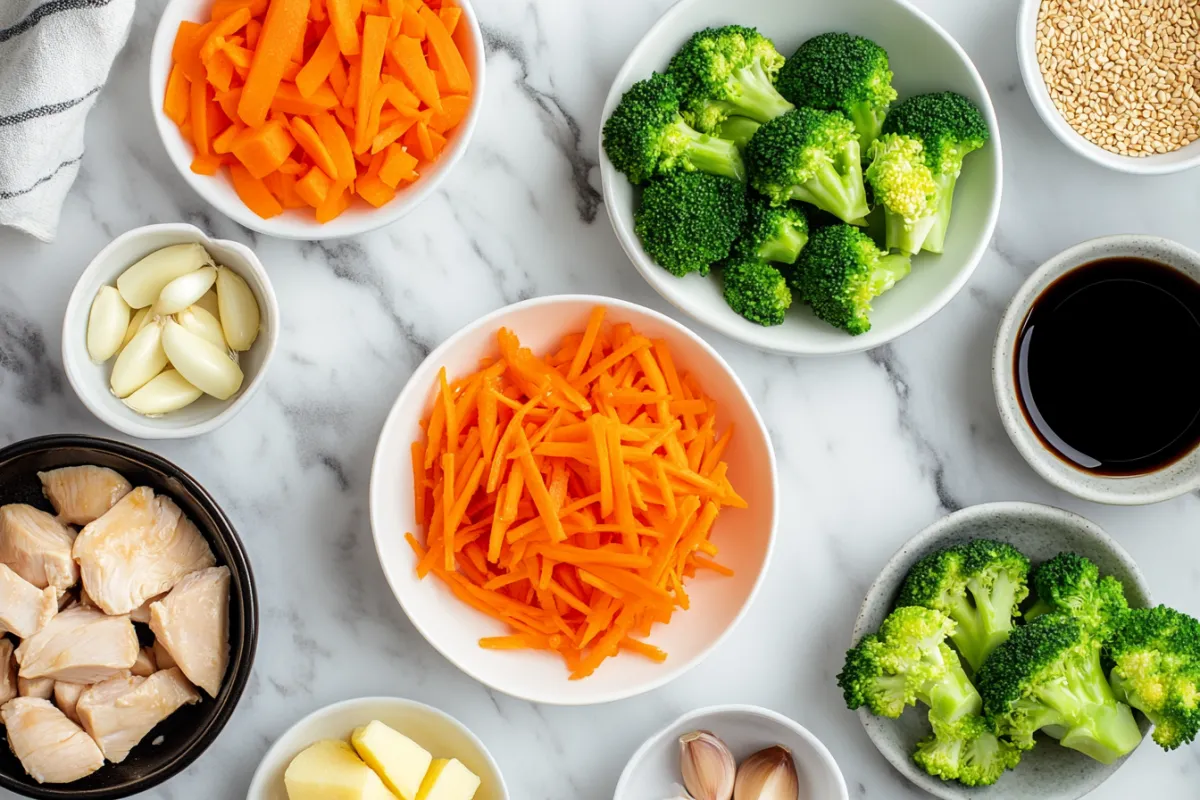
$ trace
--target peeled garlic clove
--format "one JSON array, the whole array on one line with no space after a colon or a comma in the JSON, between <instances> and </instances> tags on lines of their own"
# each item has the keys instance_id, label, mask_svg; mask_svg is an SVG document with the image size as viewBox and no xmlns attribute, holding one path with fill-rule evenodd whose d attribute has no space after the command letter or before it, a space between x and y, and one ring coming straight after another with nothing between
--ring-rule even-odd
<instances>
[{"instance_id":1,"label":"peeled garlic clove","mask_svg":"<svg viewBox=\"0 0 1200 800\"><path fill-rule=\"evenodd\" d=\"M219 318L223 328L226 340L231 348L236 351L244 351L249 349L258 335L260 322L260 312L255 296L244 279L240 275L223 266L218 269L216 285L219 308Z\"/></svg>"},{"instance_id":2,"label":"peeled garlic clove","mask_svg":"<svg viewBox=\"0 0 1200 800\"><path fill-rule=\"evenodd\" d=\"M219 319L219 308L217 295L215 289L210 289L207 293L200 298L194 305L199 306L207 311L215 318Z\"/></svg>"},{"instance_id":3,"label":"peeled garlic clove","mask_svg":"<svg viewBox=\"0 0 1200 800\"><path fill-rule=\"evenodd\" d=\"M736 763L729 749L718 737L707 731L696 731L680 737L681 757L681 772L685 788L695 800L730 800L733 796L735 777L737 770Z\"/></svg>"},{"instance_id":4,"label":"peeled garlic clove","mask_svg":"<svg viewBox=\"0 0 1200 800\"><path fill-rule=\"evenodd\" d=\"M104 285L97 294L91 307L86 335L88 353L94 363L103 363L117 353L121 347L130 321L131 309L114 287Z\"/></svg>"},{"instance_id":5,"label":"peeled garlic clove","mask_svg":"<svg viewBox=\"0 0 1200 800\"><path fill-rule=\"evenodd\" d=\"M153 313L166 316L183 311L201 298L215 283L217 271L214 267L205 267L174 279L165 286L152 307Z\"/></svg>"},{"instance_id":6,"label":"peeled garlic clove","mask_svg":"<svg viewBox=\"0 0 1200 800\"><path fill-rule=\"evenodd\" d=\"M734 792L734 800L799 800L799 784L797 771L790 751L786 748L777 745L760 751L748 757L737 770Z\"/></svg>"},{"instance_id":7,"label":"peeled garlic clove","mask_svg":"<svg viewBox=\"0 0 1200 800\"><path fill-rule=\"evenodd\" d=\"M151 320L149 307L135 311L129 323L121 345L122 349L127 346L137 332L141 330L147 322Z\"/></svg>"},{"instance_id":8,"label":"peeled garlic clove","mask_svg":"<svg viewBox=\"0 0 1200 800\"><path fill-rule=\"evenodd\" d=\"M207 340L223 350L227 348L221 324L216 317L198 305L193 305L175 314L175 320L187 330Z\"/></svg>"},{"instance_id":9,"label":"peeled garlic clove","mask_svg":"<svg viewBox=\"0 0 1200 800\"><path fill-rule=\"evenodd\" d=\"M156 376L122 401L134 411L147 416L156 416L181 409L194 402L204 393L187 381L175 369L167 369Z\"/></svg>"},{"instance_id":10,"label":"peeled garlic clove","mask_svg":"<svg viewBox=\"0 0 1200 800\"><path fill-rule=\"evenodd\" d=\"M163 325L161 320L157 320L143 327L119 354L114 365L110 381L111 389L117 397L125 398L147 383L167 366L167 356L163 346Z\"/></svg>"},{"instance_id":11,"label":"peeled garlic clove","mask_svg":"<svg viewBox=\"0 0 1200 800\"><path fill-rule=\"evenodd\" d=\"M169 317L165 322L162 339L164 348L172 366L189 382L204 392L222 400L227 399L237 392L241 385L244 377L240 367L232 361L223 349L184 328Z\"/></svg>"},{"instance_id":12,"label":"peeled garlic clove","mask_svg":"<svg viewBox=\"0 0 1200 800\"><path fill-rule=\"evenodd\" d=\"M134 309L144 308L154 303L167 285L179 277L214 264L212 259L203 246L196 243L186 243L163 248L148 255L124 271L117 279L117 287L125 301Z\"/></svg>"}]
</instances>

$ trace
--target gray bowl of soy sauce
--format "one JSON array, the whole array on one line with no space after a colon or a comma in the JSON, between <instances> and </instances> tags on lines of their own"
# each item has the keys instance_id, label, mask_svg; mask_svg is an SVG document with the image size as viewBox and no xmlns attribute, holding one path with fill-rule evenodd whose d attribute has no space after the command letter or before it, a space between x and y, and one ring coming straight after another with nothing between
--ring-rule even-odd
<instances>
[{"instance_id":1,"label":"gray bowl of soy sauce","mask_svg":"<svg viewBox=\"0 0 1200 800\"><path fill-rule=\"evenodd\" d=\"M1018 291L1001 322L993 352L993 379L998 409L1009 437L1032 467L1052 484L1083 498L1104 503L1130 505L1160 502L1200 487L1200 254L1169 240L1145 236L1114 236L1085 242L1055 256L1038 269Z\"/></svg>"}]
</instances>

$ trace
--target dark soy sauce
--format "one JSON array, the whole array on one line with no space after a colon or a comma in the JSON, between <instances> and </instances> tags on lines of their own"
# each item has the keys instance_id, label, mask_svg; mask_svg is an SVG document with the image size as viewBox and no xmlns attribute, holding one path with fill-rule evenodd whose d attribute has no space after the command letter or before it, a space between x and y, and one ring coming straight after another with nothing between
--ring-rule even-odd
<instances>
[{"instance_id":1,"label":"dark soy sauce","mask_svg":"<svg viewBox=\"0 0 1200 800\"><path fill-rule=\"evenodd\" d=\"M1143 474L1168 466L1200 444L1200 284L1173 268L1152 261L1125 257L1099 260L1071 270L1046 288L1034 303L1020 331L1014 368L1020 401L1027 419L1045 445L1075 466L1096 474L1119 476Z\"/></svg>"}]
</instances>

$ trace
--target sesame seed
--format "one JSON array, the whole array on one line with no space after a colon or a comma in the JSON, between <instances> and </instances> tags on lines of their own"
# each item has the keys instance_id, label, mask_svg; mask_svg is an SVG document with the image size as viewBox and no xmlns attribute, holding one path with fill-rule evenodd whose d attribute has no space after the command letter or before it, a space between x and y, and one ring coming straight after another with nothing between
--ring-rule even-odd
<instances>
[{"instance_id":1,"label":"sesame seed","mask_svg":"<svg viewBox=\"0 0 1200 800\"><path fill-rule=\"evenodd\" d=\"M1200 44L1195 35L1200 26L1200 5L1193 0L1042 0L1037 25L1037 59L1052 100L1067 122L1086 139L1109 151L1133 158L1174 151L1200 138L1200 94Z\"/></svg>"}]
</instances>

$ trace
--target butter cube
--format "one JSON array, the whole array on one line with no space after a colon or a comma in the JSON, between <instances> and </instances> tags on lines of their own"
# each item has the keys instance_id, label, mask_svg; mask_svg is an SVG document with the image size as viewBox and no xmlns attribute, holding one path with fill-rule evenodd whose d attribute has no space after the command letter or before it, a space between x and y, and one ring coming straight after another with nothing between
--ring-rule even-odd
<instances>
[{"instance_id":1,"label":"butter cube","mask_svg":"<svg viewBox=\"0 0 1200 800\"><path fill-rule=\"evenodd\" d=\"M480 785L480 779L456 759L434 759L417 795L415 800L472 800Z\"/></svg>"},{"instance_id":2,"label":"butter cube","mask_svg":"<svg viewBox=\"0 0 1200 800\"><path fill-rule=\"evenodd\" d=\"M415 800L421 787L422 782L432 762L432 755L412 740L379 721L372 721L368 725L355 729L350 740L358 754L382 779L389 789L403 800Z\"/></svg>"},{"instance_id":3,"label":"butter cube","mask_svg":"<svg viewBox=\"0 0 1200 800\"><path fill-rule=\"evenodd\" d=\"M315 743L294 758L285 772L285 786L289 800L395 800L376 773L357 757L353 749L345 742L328 740Z\"/></svg>"}]
</instances>

